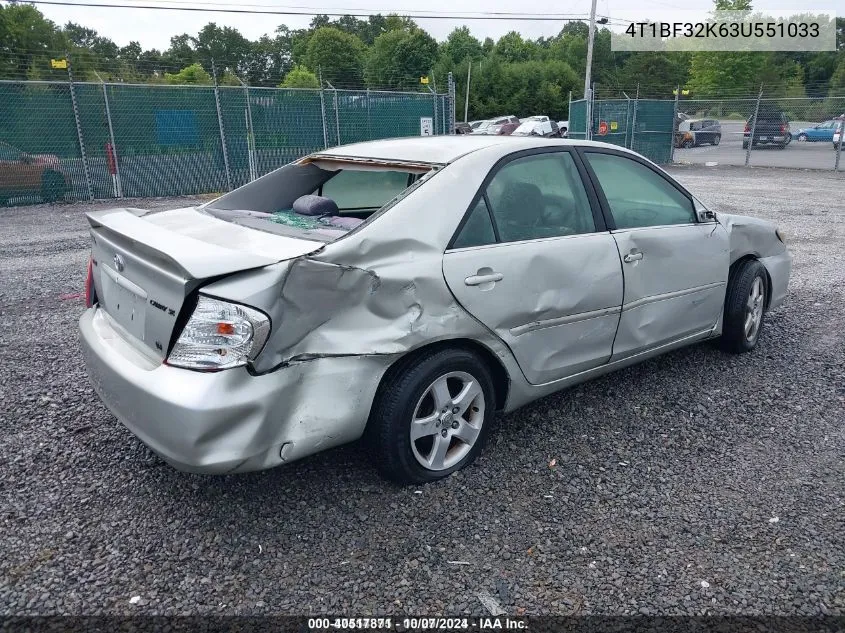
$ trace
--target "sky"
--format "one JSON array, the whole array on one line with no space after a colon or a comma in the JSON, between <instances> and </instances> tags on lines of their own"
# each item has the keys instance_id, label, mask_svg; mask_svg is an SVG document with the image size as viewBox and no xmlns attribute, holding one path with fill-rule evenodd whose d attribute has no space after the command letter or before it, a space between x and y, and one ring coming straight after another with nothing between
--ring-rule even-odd
<instances>
[{"instance_id":1,"label":"sky","mask_svg":"<svg viewBox=\"0 0 845 633\"><path fill-rule=\"evenodd\" d=\"M172 36L187 33L193 35L209 22L238 29L245 37L254 40L266 33L272 34L277 26L285 24L292 29L307 27L311 20L310 16L253 15L141 9L76 7L38 5L39 10L49 19L61 26L70 21L92 28L122 47L135 39L145 48L167 49ZM319 12L349 12L369 10L375 12L418 13L422 11L451 13L460 12L522 12L542 15L548 12L568 15L589 16L590 0L563 0L552 4L550 0L465 0L461 3L445 0L430 0L424 4L414 0L212 0L207 3L191 4L185 0L170 1L170 5L211 7L215 5L260 10L294 8ZM494 40L515 29L526 38L555 36L566 23L560 20L520 21L515 19L499 20L436 20L415 18L419 25L441 42L457 26L466 25L479 40L491 36ZM639 0L635 5L629 0L597 0L597 16L630 18L633 5L643 19L671 21L674 10L700 10L703 18L712 6L712 0ZM807 0L759 0L753 3L755 9L799 12L795 5L802 5ZM829 0L812 2L811 9L845 15L845 0ZM112 0L121 4L153 4L161 0ZM104 2L110 0L66 0Z\"/></svg>"}]
</instances>

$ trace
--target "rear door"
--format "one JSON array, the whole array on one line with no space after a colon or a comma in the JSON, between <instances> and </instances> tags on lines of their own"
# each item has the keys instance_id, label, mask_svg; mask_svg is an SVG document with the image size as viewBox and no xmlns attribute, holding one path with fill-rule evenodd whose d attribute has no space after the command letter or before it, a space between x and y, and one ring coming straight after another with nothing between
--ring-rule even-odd
<instances>
[{"instance_id":1,"label":"rear door","mask_svg":"<svg viewBox=\"0 0 845 633\"><path fill-rule=\"evenodd\" d=\"M609 360L619 317L623 295L621 266L614 239L606 229L594 191L583 184L586 173L576 153L562 147L513 153L493 168L478 193L443 258L443 272L449 288L463 307L508 344L529 383L542 384L602 365Z\"/></svg>"},{"instance_id":2,"label":"rear door","mask_svg":"<svg viewBox=\"0 0 845 633\"><path fill-rule=\"evenodd\" d=\"M621 257L624 276L624 300L612 357L614 361L663 345L709 332L715 325L722 311L729 267L729 240L726 230L714 221L699 222L696 216L693 199L662 172L636 156L611 150L583 149L583 156L593 178Z\"/></svg>"}]
</instances>

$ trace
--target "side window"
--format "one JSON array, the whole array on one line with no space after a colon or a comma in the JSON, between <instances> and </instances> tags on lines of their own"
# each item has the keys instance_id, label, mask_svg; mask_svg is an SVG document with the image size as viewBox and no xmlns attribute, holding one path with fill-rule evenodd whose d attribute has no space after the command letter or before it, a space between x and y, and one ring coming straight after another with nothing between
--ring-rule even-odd
<instances>
[{"instance_id":1,"label":"side window","mask_svg":"<svg viewBox=\"0 0 845 633\"><path fill-rule=\"evenodd\" d=\"M408 187L409 177L408 172L392 171L365 171L343 170L324 183L322 189L322 195L335 201L340 211L347 210L357 210L378 209L384 205Z\"/></svg>"},{"instance_id":2,"label":"side window","mask_svg":"<svg viewBox=\"0 0 845 633\"><path fill-rule=\"evenodd\" d=\"M490 215L484 198L482 197L475 206L453 244L453 248L461 248L491 244L496 241Z\"/></svg>"},{"instance_id":3,"label":"side window","mask_svg":"<svg viewBox=\"0 0 845 633\"><path fill-rule=\"evenodd\" d=\"M649 167L626 157L592 152L585 152L587 159L593 170L604 193L618 229L693 223L695 219L693 204L687 197Z\"/></svg>"},{"instance_id":4,"label":"side window","mask_svg":"<svg viewBox=\"0 0 845 633\"><path fill-rule=\"evenodd\" d=\"M553 152L527 156L510 161L497 171L487 187L486 193L501 241L506 242L595 232L595 224L583 183L572 156L567 152Z\"/></svg>"}]
</instances>

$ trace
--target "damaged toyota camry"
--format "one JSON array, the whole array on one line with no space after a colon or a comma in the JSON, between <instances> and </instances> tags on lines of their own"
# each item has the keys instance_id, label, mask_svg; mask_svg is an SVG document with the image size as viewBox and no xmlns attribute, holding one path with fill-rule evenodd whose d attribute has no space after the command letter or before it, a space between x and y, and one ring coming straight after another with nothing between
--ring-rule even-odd
<instances>
[{"instance_id":1,"label":"damaged toyota camry","mask_svg":"<svg viewBox=\"0 0 845 633\"><path fill-rule=\"evenodd\" d=\"M210 473L243 472L273 467L364 437L384 475L401 482L425 482L443 477L471 463L481 451L497 411L508 412L558 390L682 346L713 338L731 352L747 352L757 345L767 312L785 301L792 259L776 226L763 220L712 212L663 170L635 153L608 144L554 139L450 136L366 142L314 153L201 206L160 212L126 208L87 213L93 243L86 290L88 308L79 321L85 362L95 390L115 416L165 461L182 470Z\"/></svg>"}]
</instances>

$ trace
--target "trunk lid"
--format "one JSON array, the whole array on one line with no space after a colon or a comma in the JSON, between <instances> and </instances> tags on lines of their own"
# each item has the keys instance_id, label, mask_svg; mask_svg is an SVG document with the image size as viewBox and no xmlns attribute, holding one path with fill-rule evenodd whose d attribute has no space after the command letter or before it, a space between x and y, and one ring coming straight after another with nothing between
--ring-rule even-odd
<instances>
[{"instance_id":1,"label":"trunk lid","mask_svg":"<svg viewBox=\"0 0 845 633\"><path fill-rule=\"evenodd\" d=\"M188 295L204 281L237 272L265 266L304 255L319 249L324 243L267 233L221 220L193 208L154 213L136 209L121 208L87 213L92 235L93 281L99 305L126 334L140 342L158 357L164 359L168 351L178 315Z\"/></svg>"}]
</instances>

